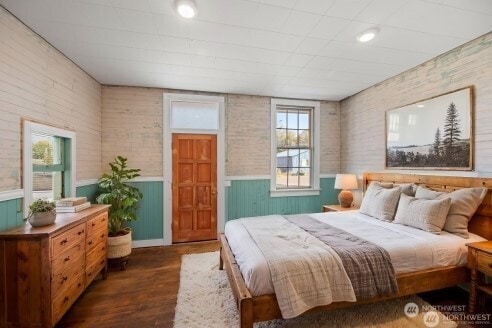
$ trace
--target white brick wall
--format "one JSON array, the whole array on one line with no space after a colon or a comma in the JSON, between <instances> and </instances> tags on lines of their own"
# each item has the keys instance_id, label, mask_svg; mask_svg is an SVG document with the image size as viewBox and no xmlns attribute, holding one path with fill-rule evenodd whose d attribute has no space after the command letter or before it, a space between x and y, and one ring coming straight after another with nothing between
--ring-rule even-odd
<instances>
[{"instance_id":1,"label":"white brick wall","mask_svg":"<svg viewBox=\"0 0 492 328\"><path fill-rule=\"evenodd\" d=\"M492 32L476 39L405 72L373 86L341 102L341 171L359 173L366 171L379 171L384 170L385 162L385 111L464 87L473 85L475 94L474 117L475 154L474 158L476 174L492 176Z\"/></svg>"},{"instance_id":2,"label":"white brick wall","mask_svg":"<svg viewBox=\"0 0 492 328\"><path fill-rule=\"evenodd\" d=\"M21 188L21 123L23 119L44 123L75 131L77 136L77 180L98 178L101 173L101 114L100 110L101 90L99 83L92 78L13 16L0 6L0 170L0 191L12 190Z\"/></svg>"}]
</instances>

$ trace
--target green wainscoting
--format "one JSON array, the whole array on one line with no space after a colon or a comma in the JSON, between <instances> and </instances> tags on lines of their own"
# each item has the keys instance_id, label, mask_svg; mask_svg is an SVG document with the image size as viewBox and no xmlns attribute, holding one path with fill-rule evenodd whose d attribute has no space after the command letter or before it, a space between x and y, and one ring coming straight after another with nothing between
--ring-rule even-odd
<instances>
[{"instance_id":1,"label":"green wainscoting","mask_svg":"<svg viewBox=\"0 0 492 328\"><path fill-rule=\"evenodd\" d=\"M254 180L235 180L231 181L231 186L226 189L226 202L227 206L226 213L226 221L243 217L257 216L273 214L292 214L321 212L322 205L338 203L338 192L333 189L335 178L323 178L320 183L321 187L320 196L270 197L270 179Z\"/></svg>"},{"instance_id":2,"label":"green wainscoting","mask_svg":"<svg viewBox=\"0 0 492 328\"><path fill-rule=\"evenodd\" d=\"M143 194L143 198L140 203L140 206L137 212L139 220L131 222L129 225L133 230L133 240L163 239L163 181L153 181L149 182L145 182L135 182L130 184L140 189Z\"/></svg>"},{"instance_id":3,"label":"green wainscoting","mask_svg":"<svg viewBox=\"0 0 492 328\"><path fill-rule=\"evenodd\" d=\"M133 230L133 240L162 239L163 237L163 183L159 181L132 182L131 185L135 186L141 190L144 196L137 211L138 220L128 224ZM96 184L78 187L76 192L77 196L86 196L92 203L96 204L96 199L98 187L97 183Z\"/></svg>"},{"instance_id":4,"label":"green wainscoting","mask_svg":"<svg viewBox=\"0 0 492 328\"><path fill-rule=\"evenodd\" d=\"M22 198L17 198L19 199L15 199L3 201L0 202L0 231L11 229L24 224L25 222L23 218L22 211L23 213L22 204Z\"/></svg>"},{"instance_id":5,"label":"green wainscoting","mask_svg":"<svg viewBox=\"0 0 492 328\"><path fill-rule=\"evenodd\" d=\"M87 197L87 198L90 202L94 204L96 203L96 199L98 188L98 184L90 184L92 185L88 185L77 187L76 190L76 196L79 197Z\"/></svg>"}]
</instances>

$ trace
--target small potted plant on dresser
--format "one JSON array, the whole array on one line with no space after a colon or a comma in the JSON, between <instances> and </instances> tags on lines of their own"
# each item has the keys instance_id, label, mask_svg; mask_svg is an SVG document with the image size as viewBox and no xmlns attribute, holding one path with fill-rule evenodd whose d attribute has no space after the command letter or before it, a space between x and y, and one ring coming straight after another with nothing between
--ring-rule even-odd
<instances>
[{"instance_id":1,"label":"small potted plant on dresser","mask_svg":"<svg viewBox=\"0 0 492 328\"><path fill-rule=\"evenodd\" d=\"M27 218L30 224L35 227L49 225L55 222L56 216L55 207L55 203L50 201L41 199L38 199L30 204L29 209L28 217Z\"/></svg>"},{"instance_id":2,"label":"small potted plant on dresser","mask_svg":"<svg viewBox=\"0 0 492 328\"><path fill-rule=\"evenodd\" d=\"M127 183L139 176L140 169L131 169L127 167L127 158L118 155L109 165L111 169L111 173L104 173L99 182L99 194L96 200L101 204L108 204L112 206L109 208L108 229L108 250L107 255L110 262L120 262L121 270L125 269L130 254L132 249L132 232L131 228L124 225L126 222L138 219L136 213L139 203L143 196L141 191L137 188Z\"/></svg>"}]
</instances>

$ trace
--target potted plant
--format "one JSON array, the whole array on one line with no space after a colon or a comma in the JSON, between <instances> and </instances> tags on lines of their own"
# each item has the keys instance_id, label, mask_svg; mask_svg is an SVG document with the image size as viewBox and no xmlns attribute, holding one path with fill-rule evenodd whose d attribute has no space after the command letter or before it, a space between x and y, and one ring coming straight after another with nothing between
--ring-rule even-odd
<instances>
[{"instance_id":1,"label":"potted plant","mask_svg":"<svg viewBox=\"0 0 492 328\"><path fill-rule=\"evenodd\" d=\"M28 219L29 223L33 226L41 226L48 225L54 223L56 216L55 207L55 203L50 201L41 199L38 199L30 204L29 208Z\"/></svg>"},{"instance_id":2,"label":"potted plant","mask_svg":"<svg viewBox=\"0 0 492 328\"><path fill-rule=\"evenodd\" d=\"M124 225L128 221L137 220L136 212L140 200L143 196L139 189L127 183L139 176L140 169L131 169L127 167L127 158L118 155L109 165L111 169L111 173L104 173L99 182L99 195L96 199L98 203L112 205L109 209L108 228L108 253L107 255L109 259L126 259L131 252L131 228ZM126 260L122 262L122 270L126 264Z\"/></svg>"}]
</instances>

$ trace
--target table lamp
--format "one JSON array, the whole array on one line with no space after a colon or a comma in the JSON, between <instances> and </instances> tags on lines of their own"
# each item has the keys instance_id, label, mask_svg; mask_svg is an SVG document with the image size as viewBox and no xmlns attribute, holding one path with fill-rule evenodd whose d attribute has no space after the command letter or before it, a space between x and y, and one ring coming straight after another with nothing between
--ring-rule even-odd
<instances>
[{"instance_id":1,"label":"table lamp","mask_svg":"<svg viewBox=\"0 0 492 328\"><path fill-rule=\"evenodd\" d=\"M337 189L342 189L338 196L340 206L346 208L351 206L353 201L353 195L349 189L358 189L357 179L354 174L337 174L336 176L334 188Z\"/></svg>"}]
</instances>

